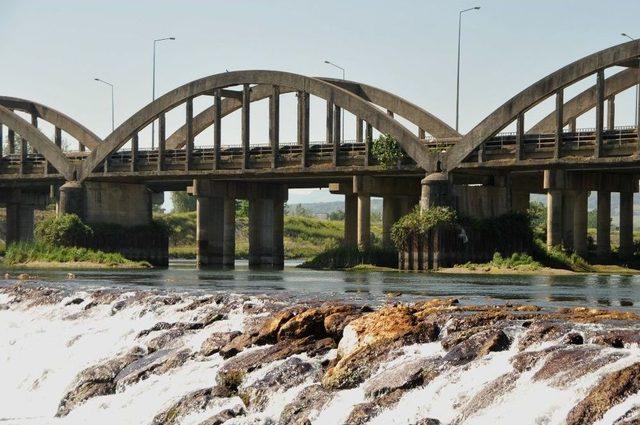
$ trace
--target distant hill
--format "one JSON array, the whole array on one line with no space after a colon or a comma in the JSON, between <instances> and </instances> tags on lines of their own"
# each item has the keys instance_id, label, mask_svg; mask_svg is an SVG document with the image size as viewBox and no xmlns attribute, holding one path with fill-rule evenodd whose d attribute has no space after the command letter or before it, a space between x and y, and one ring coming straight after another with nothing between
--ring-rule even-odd
<instances>
[{"instance_id":1,"label":"distant hill","mask_svg":"<svg viewBox=\"0 0 640 425\"><path fill-rule=\"evenodd\" d=\"M344 201L335 201L331 202L300 203L287 204L290 211L292 211L299 205L314 215L323 214L329 214L338 211L344 211ZM382 211L382 198L371 198L371 208L373 213L378 213Z\"/></svg>"}]
</instances>

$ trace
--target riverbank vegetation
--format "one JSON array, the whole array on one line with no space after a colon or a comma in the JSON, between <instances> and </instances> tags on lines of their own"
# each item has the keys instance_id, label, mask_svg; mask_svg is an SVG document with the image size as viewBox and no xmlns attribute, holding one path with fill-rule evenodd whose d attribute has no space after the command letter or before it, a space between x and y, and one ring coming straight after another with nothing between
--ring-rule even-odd
<instances>
[{"instance_id":1,"label":"riverbank vegetation","mask_svg":"<svg viewBox=\"0 0 640 425\"><path fill-rule=\"evenodd\" d=\"M362 270L366 268L377 267L384 267L397 269L398 257L397 250L390 248L385 249L377 245L374 245L367 249L362 250L357 247L337 246L324 251L303 263L300 267L306 268L328 270L347 269Z\"/></svg>"}]
</instances>

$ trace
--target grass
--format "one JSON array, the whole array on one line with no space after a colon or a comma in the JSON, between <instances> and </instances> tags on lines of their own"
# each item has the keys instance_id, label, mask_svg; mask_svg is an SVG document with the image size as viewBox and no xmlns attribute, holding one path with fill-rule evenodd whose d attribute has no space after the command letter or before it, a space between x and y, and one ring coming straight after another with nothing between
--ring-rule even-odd
<instances>
[{"instance_id":1,"label":"grass","mask_svg":"<svg viewBox=\"0 0 640 425\"><path fill-rule=\"evenodd\" d=\"M373 246L366 250L361 250L356 247L337 246L326 250L317 255L304 263L299 267L324 270L347 269L361 269L372 266L393 268L397 268L398 255L396 249L385 249L378 246Z\"/></svg>"},{"instance_id":2,"label":"grass","mask_svg":"<svg viewBox=\"0 0 640 425\"><path fill-rule=\"evenodd\" d=\"M570 270L578 272L591 272L595 271L594 267L587 262L586 260L574 253L573 254L569 254L557 247L547 248L545 242L537 238L534 242L534 248L533 257L542 264L547 267Z\"/></svg>"},{"instance_id":3,"label":"grass","mask_svg":"<svg viewBox=\"0 0 640 425\"><path fill-rule=\"evenodd\" d=\"M129 260L118 253L107 253L100 251L76 247L66 247L54 246L38 242L22 242L11 244L6 250L4 260L4 264L9 266L28 265L31 263L84 263L88 265L92 264L97 266L118 267L130 267L134 268L145 267L151 267L147 262L137 262Z\"/></svg>"},{"instance_id":4,"label":"grass","mask_svg":"<svg viewBox=\"0 0 640 425\"><path fill-rule=\"evenodd\" d=\"M535 261L531 256L523 253L515 253L508 257L504 257L499 253L495 252L491 262L479 264L469 262L460 266L461 267L474 271L479 270L495 269L519 271L534 271L539 269L543 266L539 262Z\"/></svg>"}]
</instances>

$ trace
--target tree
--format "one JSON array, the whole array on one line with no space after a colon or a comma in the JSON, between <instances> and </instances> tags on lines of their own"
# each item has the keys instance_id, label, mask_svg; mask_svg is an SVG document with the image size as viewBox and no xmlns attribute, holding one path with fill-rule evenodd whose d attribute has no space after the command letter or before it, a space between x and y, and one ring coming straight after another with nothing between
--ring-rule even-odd
<instances>
[{"instance_id":1,"label":"tree","mask_svg":"<svg viewBox=\"0 0 640 425\"><path fill-rule=\"evenodd\" d=\"M171 197L173 205L173 212L187 212L196 210L196 198L187 194L186 192L172 192Z\"/></svg>"},{"instance_id":2,"label":"tree","mask_svg":"<svg viewBox=\"0 0 640 425\"><path fill-rule=\"evenodd\" d=\"M345 214L343 210L336 210L338 211L334 211L328 214L328 219L334 221L340 221L344 220L345 216Z\"/></svg>"},{"instance_id":3,"label":"tree","mask_svg":"<svg viewBox=\"0 0 640 425\"><path fill-rule=\"evenodd\" d=\"M390 134L383 134L374 140L371 149L372 154L374 157L383 167L388 168L396 167L401 159L404 157L404 153L395 139Z\"/></svg>"}]
</instances>

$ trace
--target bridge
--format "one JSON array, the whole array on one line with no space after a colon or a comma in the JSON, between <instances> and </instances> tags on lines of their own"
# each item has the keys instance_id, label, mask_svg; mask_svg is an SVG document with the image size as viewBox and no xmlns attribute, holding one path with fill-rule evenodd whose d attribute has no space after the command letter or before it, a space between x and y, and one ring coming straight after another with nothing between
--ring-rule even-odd
<instances>
[{"instance_id":1,"label":"bridge","mask_svg":"<svg viewBox=\"0 0 640 425\"><path fill-rule=\"evenodd\" d=\"M585 57L554 72L515 95L464 135L421 107L384 90L360 82L308 77L286 72L258 70L229 72L198 79L172 90L140 109L104 139L58 110L29 100L0 96L0 126L8 128L0 145L0 203L7 207L7 242L33 238L33 209L44 207L51 197L56 200L59 213L74 212L90 223L115 223L127 226L150 223L152 199L166 190L188 190L198 199L198 265L203 266L232 266L235 255L235 199L249 199L250 265L283 266L283 212L289 188L329 187L332 192L345 195L345 243L366 247L370 242L370 196L383 196L383 243L388 244L391 224L419 203L424 207L446 202L463 213L483 217L527 209L530 193L548 194L548 245L561 245L582 255L586 253L587 196L590 191L598 191L598 254L610 253L610 192L620 192L620 255L632 254L633 193L637 191L637 175L640 170L640 142L637 126L616 126L615 97L640 83L640 41L630 41ZM392 135L407 156L392 167L378 163L371 150L375 132ZM254 102L268 102L268 141L256 141L251 136L251 110ZM224 118L239 111L241 118L240 145L223 145ZM549 98L555 98L555 109L527 129L525 117L532 109ZM159 130L157 149L140 148L138 135L154 122ZM341 140L342 110L356 117L355 139ZM294 119L280 116L280 97L295 93L297 107ZM576 83L595 76L595 84L565 102L564 92ZM286 120L296 123L296 140L280 140L280 123ZM326 123L324 139L310 141L310 119ZM173 111L184 113L184 123L172 132L167 132L167 115ZM595 109L595 120L590 128L577 128L577 119ZM194 144L197 136L212 127L211 144ZM62 143L67 136L77 141L77 149L64 151ZM327 106L311 114L311 97L319 99ZM203 99L211 105L194 114L194 99ZM54 130L48 136L42 128L45 124ZM515 124L514 132L504 131ZM618 71L605 78L605 72Z\"/></svg>"}]
</instances>

